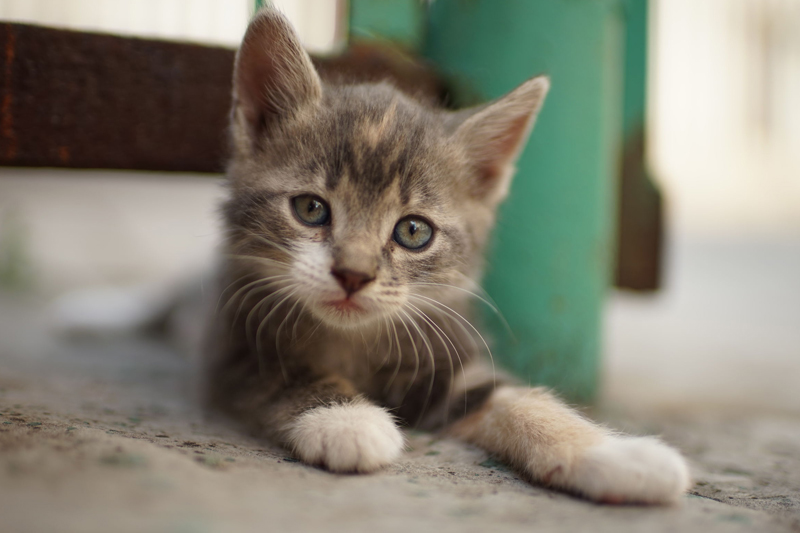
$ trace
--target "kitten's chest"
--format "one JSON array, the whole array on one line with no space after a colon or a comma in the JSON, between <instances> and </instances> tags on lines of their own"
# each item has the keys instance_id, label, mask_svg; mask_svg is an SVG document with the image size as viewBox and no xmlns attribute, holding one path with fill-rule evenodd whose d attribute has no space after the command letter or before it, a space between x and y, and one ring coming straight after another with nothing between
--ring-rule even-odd
<instances>
[{"instance_id":1,"label":"kitten's chest","mask_svg":"<svg viewBox=\"0 0 800 533\"><path fill-rule=\"evenodd\" d=\"M381 368L386 367L392 360L396 362L401 356L400 351L394 350L392 354L383 339L370 338L366 335L362 336L341 337L335 335L330 337L316 348L316 365L320 370L342 376L354 383L362 391L378 378Z\"/></svg>"}]
</instances>

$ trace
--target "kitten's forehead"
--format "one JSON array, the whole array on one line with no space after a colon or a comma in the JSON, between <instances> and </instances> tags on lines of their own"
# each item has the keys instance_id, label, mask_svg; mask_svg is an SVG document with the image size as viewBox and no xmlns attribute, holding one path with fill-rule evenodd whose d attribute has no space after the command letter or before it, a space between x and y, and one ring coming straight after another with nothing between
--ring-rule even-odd
<instances>
[{"instance_id":1,"label":"kitten's forehead","mask_svg":"<svg viewBox=\"0 0 800 533\"><path fill-rule=\"evenodd\" d=\"M314 129L319 143L311 164L316 174L324 179L325 189L335 193L343 188L348 195L356 194L365 201L374 203L390 194L405 206L417 202L434 203L441 195L442 180L432 179L445 151L443 130L436 115L389 87L367 87L335 88L328 93L323 116Z\"/></svg>"}]
</instances>

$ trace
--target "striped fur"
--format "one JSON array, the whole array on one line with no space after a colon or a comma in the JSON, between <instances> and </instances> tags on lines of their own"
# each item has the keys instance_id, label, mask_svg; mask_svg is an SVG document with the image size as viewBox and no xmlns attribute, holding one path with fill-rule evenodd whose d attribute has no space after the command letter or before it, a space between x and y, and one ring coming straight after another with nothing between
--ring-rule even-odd
<instances>
[{"instance_id":1,"label":"striped fur","mask_svg":"<svg viewBox=\"0 0 800 533\"><path fill-rule=\"evenodd\" d=\"M509 393L487 359L488 347L473 324L484 253L497 207L507 193L515 161L530 131L550 85L546 77L533 78L499 100L461 113L438 109L401 93L388 84L327 86L320 80L286 19L269 9L258 14L250 26L237 56L231 117L232 159L229 166L229 196L222 209L227 233L219 309L209 329L211 400L258 432L294 450L299 458L338 471L372 471L394 460L403 449L399 424L435 429L451 424L454 434L487 448L529 473L535 480L600 499L631 501L669 501L682 490L680 474L675 488L644 497L570 479L582 472L580 464L596 446L607 445L609 433L578 417L548 394ZM433 227L433 239L420 250L408 250L393 239L394 226L406 216L421 217ZM312 194L330 206L330 224L310 227L293 211L292 198ZM350 294L341 282L342 272L360 276L360 289ZM655 447L667 454L675 454L660 443Z\"/></svg>"}]
</instances>

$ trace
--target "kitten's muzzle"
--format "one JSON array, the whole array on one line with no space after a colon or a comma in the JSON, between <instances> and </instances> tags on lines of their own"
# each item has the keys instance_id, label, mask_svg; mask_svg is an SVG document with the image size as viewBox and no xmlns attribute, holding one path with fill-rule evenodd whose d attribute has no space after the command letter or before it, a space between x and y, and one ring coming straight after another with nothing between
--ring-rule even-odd
<instances>
[{"instance_id":1,"label":"kitten's muzzle","mask_svg":"<svg viewBox=\"0 0 800 533\"><path fill-rule=\"evenodd\" d=\"M339 284L345 291L348 297L357 292L370 283L375 280L375 275L366 273L355 270L343 268L335 268L331 270L332 276L336 279Z\"/></svg>"}]
</instances>

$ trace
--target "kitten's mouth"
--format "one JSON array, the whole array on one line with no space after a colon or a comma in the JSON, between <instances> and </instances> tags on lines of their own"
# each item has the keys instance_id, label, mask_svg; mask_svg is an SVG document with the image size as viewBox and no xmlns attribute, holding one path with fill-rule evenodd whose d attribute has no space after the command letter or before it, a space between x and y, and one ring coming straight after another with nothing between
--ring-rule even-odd
<instances>
[{"instance_id":1,"label":"kitten's mouth","mask_svg":"<svg viewBox=\"0 0 800 533\"><path fill-rule=\"evenodd\" d=\"M349 298L343 298L345 299L333 300L326 302L327 306L335 310L345 314L353 314L360 313L364 312L364 308Z\"/></svg>"}]
</instances>

